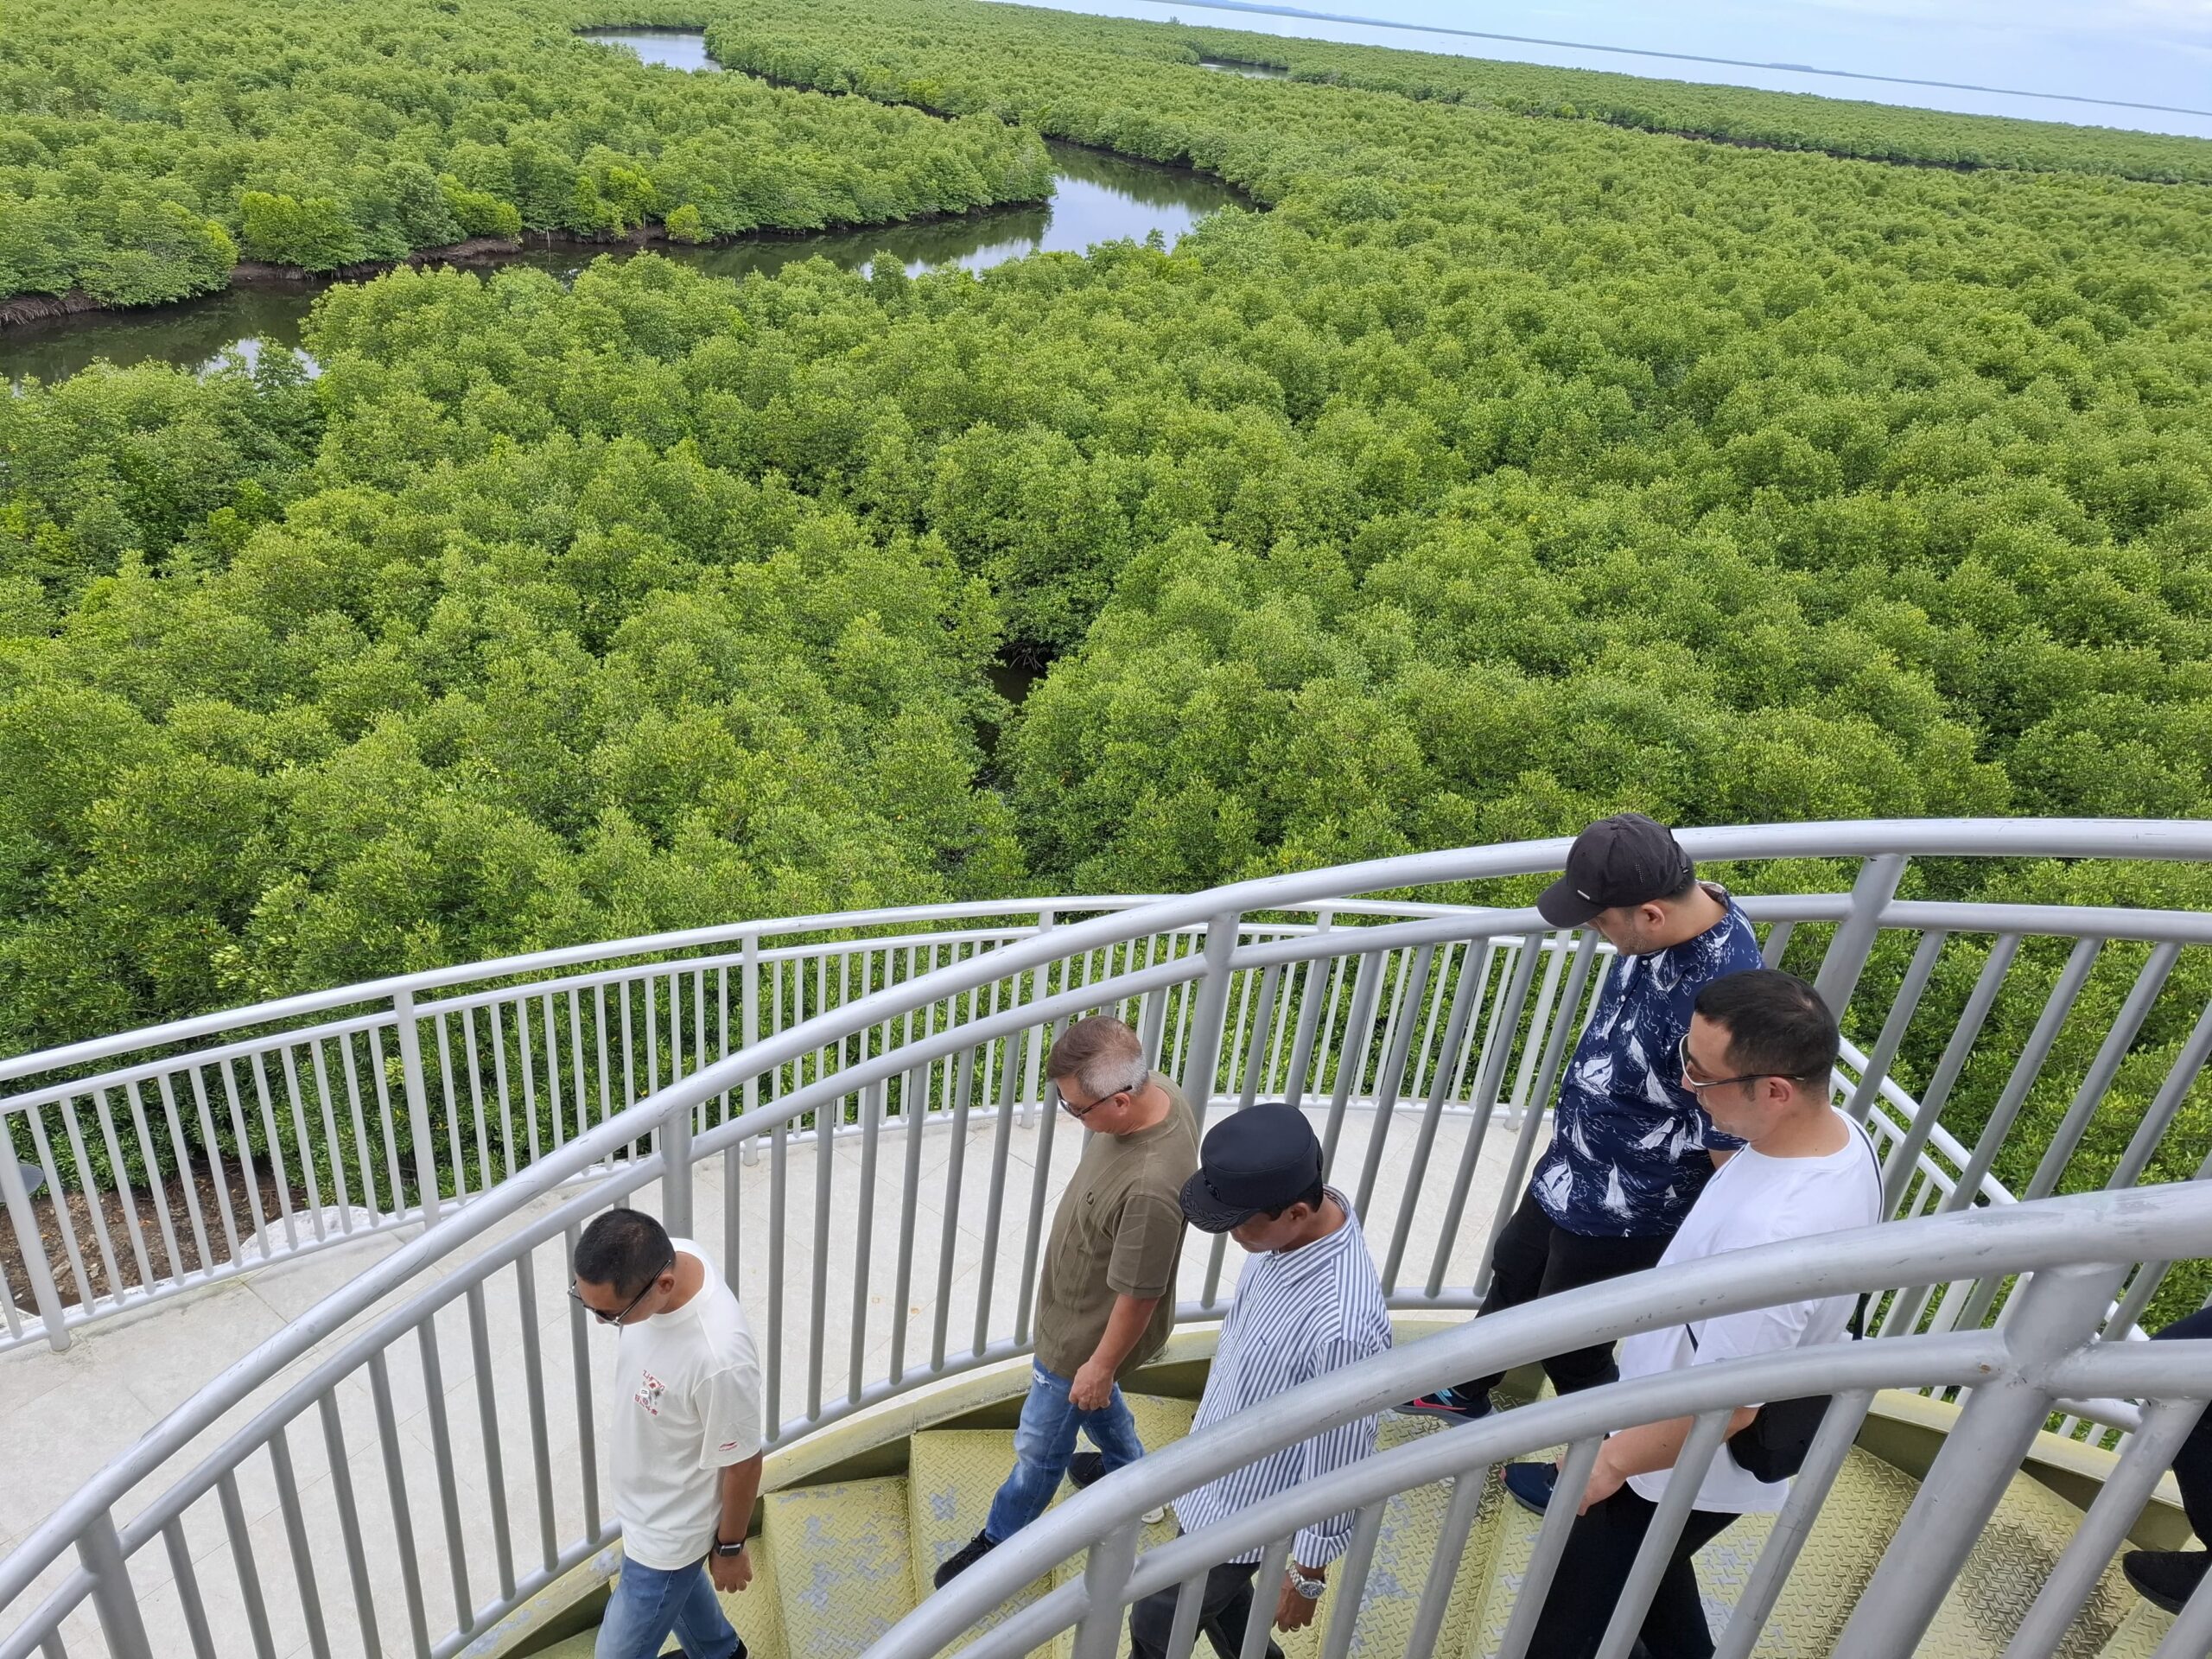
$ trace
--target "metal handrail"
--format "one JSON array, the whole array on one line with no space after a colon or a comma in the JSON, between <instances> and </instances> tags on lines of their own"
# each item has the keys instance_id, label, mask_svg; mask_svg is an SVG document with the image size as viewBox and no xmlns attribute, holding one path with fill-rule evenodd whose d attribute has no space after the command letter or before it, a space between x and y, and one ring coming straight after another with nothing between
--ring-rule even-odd
<instances>
[{"instance_id":1,"label":"metal handrail","mask_svg":"<svg viewBox=\"0 0 2212 1659\"><path fill-rule=\"evenodd\" d=\"M1055 1507L920 1604L866 1652L865 1659L925 1659L976 1626L1007 1597L1095 1545L1138 1527L1145 1512L1300 1442L1465 1376L1505 1370L1576 1346L1781 1303L1876 1290L1904 1278L2073 1272L2117 1283L2127 1260L2212 1255L2212 1185L2191 1184L2034 1201L1783 1242L1687 1262L1541 1299L1325 1375L1158 1450ZM1993 1391L1999 1382L2037 1382L2046 1401L2065 1395L2146 1395L2201 1401L2212 1395L2212 1344L2097 1344L2093 1306L2075 1296L2073 1328L2063 1345L2017 1344L2008 1328L1796 1350L1621 1382L1492 1416L1331 1473L1154 1552L1126 1573L1109 1611L1325 1517L1515 1456L1618 1428L1760 1400L1938 1383ZM981 1659L1020 1652L1075 1624L1096 1603L1069 1586L1053 1618L985 1632L969 1649ZM1945 1455L1979 1442L1961 1424Z\"/></svg>"},{"instance_id":2,"label":"metal handrail","mask_svg":"<svg viewBox=\"0 0 2212 1659\"><path fill-rule=\"evenodd\" d=\"M737 1177L737 1159L765 1146L775 1157L770 1185L768 1344L772 1369L783 1348L781 1325L784 1160L794 1136L814 1136L817 1246L811 1282L808 1399L804 1411L784 1417L775 1413L776 1370L771 1369L771 1420L791 1435L925 1382L1026 1350L1027 1286L1039 1243L1054 1115L1040 1116L1026 1231L1017 1215L1007 1236L1024 1243L1024 1294L1012 1327L993 1324L988 1296L981 1298L972 1344L948 1342L942 1295L929 1360L902 1364L906 1269L915 1243L916 1175L921 1130L943 1122L956 1131L947 1190L957 1190L962 1128L988 1120L996 1145L983 1271L997 1262L1009 1134L1019 1107L1034 1095L1034 1068L1053 1020L1100 1006L1132 1009L1160 1063L1183 1077L1199 1110L1246 1103L1261 1086L1300 1098L1311 1085L1313 1109L1325 1112L1331 1147L1348 1110L1359 1104L1372 1115L1361 1198L1377 1179L1385 1138L1395 1121L1419 1122L1419 1136L1389 1258L1394 1282L1415 1203L1448 1186L1421 1179L1441 1126L1454 1111L1465 1128L1427 1288L1395 1291L1396 1306L1467 1306L1468 1293L1440 1290L1446 1248L1458 1232L1471 1175L1491 1122L1520 1119L1505 1194L1509 1199L1522 1176L1579 1009L1595 991L1604 963L1592 939L1548 938L1535 912L1361 899L1360 894L1535 874L1558 868L1568 843L1558 841L1413 855L1327 870L1260 879L1205 893L1126 906L1114 899L1043 900L864 914L889 926L1020 913L1037 921L957 963L912 976L748 1042L682 1075L550 1148L536 1149L536 1161L457 1206L425 1210L426 1230L217 1378L48 1519L0 1567L0 1604L13 1605L34 1580L73 1543L86 1567L0 1646L0 1659L29 1651L54 1619L85 1595L128 1625L129 1559L159 1531L174 1551L177 1541L156 1522L174 1512L162 1500L124 1529L114 1522L115 1507L167 1459L188 1448L225 1412L244 1402L293 1360L533 1201L574 1180L610 1171L594 1193L563 1205L561 1215L581 1214L597 1198L661 1178L667 1217L679 1230L691 1230L694 1166L721 1154L728 1193ZM1894 896L1905 857L1915 855L2212 858L2212 824L2084 822L1915 822L1683 831L1684 844L1699 859L1855 856L1866 861L1852 892L1752 899L1746 909L1770 926L1770 957L1798 921L1834 923L1835 931L1820 969L1820 987L1834 1003L1846 1003L1882 927L1902 913L1924 938L1914 969L1944 936L1987 931L2004 940L2036 929L2021 907L1914 902L1910 911ZM828 1205L840 1135L861 1141L862 1183L874 1183L876 1145L887 1128L908 1131L892 1365L879 1381L862 1376L868 1203L865 1202L850 1338L853 1359L846 1396L823 1398L825 1358L834 1333L827 1319ZM1917 993L1910 976L1856 1087L1887 1103L1906 1122L1896 1147L1910 1151L1909 1179L1923 1180L1947 1203L1964 1202L1929 1155L1930 1147L1959 1170L1992 1149L1990 1137L1969 1151L1936 1119L1955 1074L1949 1052L1973 1040L1964 1024L1948 1049L1925 1111L1890 1075L1897 1048L1888 1026L1910 1025ZM2056 915L2058 934L2090 916L2088 951L2097 937L2139 937L2147 917L2160 944L2107 1041L2125 1052L2197 918L2189 913L2069 912ZM459 984L531 963L531 972L620 957L643 944L737 942L755 962L763 933L836 931L858 923L849 916L708 930L439 972L442 984ZM391 1311L373 1330L427 1338L430 1316L455 1295L476 1298L495 1273L527 1274L529 1256L502 1246ZM1960 1274L1932 1268L1925 1283L1960 1286L1956 1300L1945 1292L1935 1322L1980 1325L2003 1275L1993 1268ZM2204 1053L2193 1038L2137 1136L2162 1135ZM2141 1312L2171 1255L2135 1257L2150 1264L2120 1299L2100 1307L2121 1331ZM528 1574L506 1573L495 1604L461 1610L457 1632L436 1650L451 1651L514 1600ZM203 1458L202 1474L232 1468L263 1443L232 1437ZM1139 966L1135 945L1165 937L1186 940L1200 948ZM1197 1318L1217 1313L1221 1247L1216 1243L1204 1296L1181 1311ZM420 1045L414 993L427 987L420 976L393 994L407 1000L398 1017L402 1036ZM303 1383L286 1392L257 1421L283 1421L268 1414L329 1402ZM0 1160L0 1186L20 1227L20 1181L8 1160ZM545 1572L601 1532L593 1525L585 1538L560 1545L547 1533ZM948 1220L941 1249L941 1274L964 1248ZM2084 1082L2085 1108L2069 1112L2068 1133L2077 1138L2095 1099ZM327 994L320 1008L358 1004L365 988ZM419 1103L423 1071L418 1055L409 1070L410 1108ZM384 1350L363 1338L346 1351L379 1364ZM795 1067L792 1087L762 1099L763 1086ZM725 1213L729 1259L737 1259L737 1216ZM1357 914L1377 925L1336 929L1331 918ZM111 1649L137 1656L141 1646L111 1632ZM2102 1054L2092 1073L2100 1091L2112 1074ZM1105 912L1070 923L1060 906ZM2125 1166L2137 1179L2145 1162L2132 1150ZM974 1093L986 1073L995 1079L978 1103ZM544 995L543 984L522 986L518 998ZM887 1109L891 1090L902 1091L899 1114ZM1312 923L1263 918L1310 912ZM1967 1022L1988 1012L1979 993ZM640 1159L633 1148L650 1136L654 1151ZM906 1026L878 1047L870 1038ZM543 1241L551 1235L535 1226L524 1236ZM996 1013L984 1008L984 991L990 990ZM896 950L896 934L876 943ZM644 971L669 975L665 963ZM2212 1044L2212 1015L2202 1027ZM1019 1069L1026 1044L1027 1076Z\"/></svg>"}]
</instances>

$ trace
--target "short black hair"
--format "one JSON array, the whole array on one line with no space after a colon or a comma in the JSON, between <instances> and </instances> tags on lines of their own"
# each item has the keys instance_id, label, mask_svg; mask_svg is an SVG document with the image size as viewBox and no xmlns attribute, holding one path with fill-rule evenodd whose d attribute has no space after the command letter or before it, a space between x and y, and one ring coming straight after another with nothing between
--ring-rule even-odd
<instances>
[{"instance_id":1,"label":"short black hair","mask_svg":"<svg viewBox=\"0 0 2212 1659\"><path fill-rule=\"evenodd\" d=\"M1694 1005L1696 1014L1725 1028L1729 1037L1728 1062L1731 1069L1745 1075L1780 1077L1807 1083L1826 1083L1840 1053L1837 1020L1813 986L1797 976L1780 969L1763 968L1732 974L1709 982L1700 993Z\"/></svg>"},{"instance_id":2,"label":"short black hair","mask_svg":"<svg viewBox=\"0 0 2212 1659\"><path fill-rule=\"evenodd\" d=\"M1301 1202L1318 1212L1325 1200L1325 1189L1324 1180L1318 1174L1309 1188L1297 1198L1277 1208L1263 1211L1270 1220L1278 1219L1291 1207Z\"/></svg>"},{"instance_id":3,"label":"short black hair","mask_svg":"<svg viewBox=\"0 0 2212 1659\"><path fill-rule=\"evenodd\" d=\"M584 1230L575 1252L574 1272L579 1282L608 1285L620 1297L636 1297L671 1263L675 1250L667 1231L653 1217L628 1208L615 1208L595 1218Z\"/></svg>"}]
</instances>

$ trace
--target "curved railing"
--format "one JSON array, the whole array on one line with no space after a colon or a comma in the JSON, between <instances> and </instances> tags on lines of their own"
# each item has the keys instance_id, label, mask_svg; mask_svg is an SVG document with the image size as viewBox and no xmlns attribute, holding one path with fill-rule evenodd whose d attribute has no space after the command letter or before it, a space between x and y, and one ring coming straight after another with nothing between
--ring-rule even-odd
<instances>
[{"instance_id":1,"label":"curved railing","mask_svg":"<svg viewBox=\"0 0 2212 1659\"><path fill-rule=\"evenodd\" d=\"M1696 1489L1738 1403L1827 1393L1835 1400L1718 1640L1720 1659L1746 1659L1786 1585L1813 1521L1879 1389L1950 1385L1973 1391L1833 1649L1834 1659L1889 1659L1914 1650L2052 1408L2071 1396L2136 1395L2152 1401L2144 1423L2013 1635L2009 1659L2055 1654L2212 1390L2212 1342L2102 1343L2097 1334L2130 1258L2212 1254L2212 1185L2194 1184L2033 1202L1774 1244L1634 1275L1529 1304L1323 1376L1149 1455L1061 1504L1000 1546L868 1648L866 1659L929 1659L957 1642L974 1659L1011 1659L1074 1630L1073 1659L1115 1656L1126 1607L1138 1597L1179 1590L1177 1659L1187 1654L1208 1570L1262 1549L1261 1583L1276 1582L1298 1530L1330 1516L1356 1514L1350 1549L1325 1593L1335 1604L1326 1652L1351 1652L1385 1504L1402 1495L1457 1482L1404 1652L1430 1654L1454 1587L1490 1464L1565 1444L1564 1466L1496 1659L1523 1659L1601 1440L1609 1430L1690 1415L1696 1420L1600 1651L1625 1659ZM1625 1381L1531 1405L1378 1453L1154 1549L1137 1554L1143 1515L1185 1492L1452 1379L1531 1363L1570 1346L1803 1298L1884 1289L1900 1274L1933 1281L1995 1272L2031 1275L1999 1327L1787 1351ZM2212 1643L2212 1585L2206 1586L2158 1650L2158 1659L2193 1659ZM1083 1571L1000 1623L989 1618L1001 1603L1084 1554ZM1243 1646L1272 1618L1273 1598L1259 1596Z\"/></svg>"},{"instance_id":2,"label":"curved railing","mask_svg":"<svg viewBox=\"0 0 2212 1659\"><path fill-rule=\"evenodd\" d=\"M321 1649L332 1622L423 1655L458 1654L604 1541L586 1325L563 1296L567 1241L596 1207L650 1188L679 1232L719 1209L721 1253L763 1334L771 1419L787 1439L938 1377L1026 1351L1043 1224L1071 1150L1037 1073L1055 1027L1096 1007L1122 1012L1204 1112L1268 1095L1301 1102L1321 1126L1338 1183L1356 1196L1395 1306L1468 1308L1543 1130L1541 1110L1605 962L1593 936L1553 935L1532 911L1397 898L1556 870L1562 840L1425 855L1243 883L1184 898L824 918L578 950L278 1005L13 1063L46 1103L242 1066L240 1044L291 1058L300 1092L280 1091L302 1151L349 1144L402 1196L416 1167L423 1230L213 1382L24 1539L0 1567L0 1602L18 1617L0 1659L86 1641L132 1656L151 1651L147 1621L200 1655ZM2127 1186L2174 1160L2169 1140L2212 1042L2212 1013L2174 1007L2176 963L2212 938L2212 917L2195 912L1936 902L1896 896L1910 857L2192 859L2212 857L2212 824L1919 821L1692 830L1682 840L1700 861L1855 860L1849 888L1750 899L1769 957L1811 973L1864 1048L1843 1075L1852 1109L1878 1130L1897 1213L2010 1205L1995 1172L2085 990L2119 1002L2090 1059L2052 1068L2069 1101L2024 1192ZM1970 1255L1885 1298L1883 1330L1973 1332L2007 1306L2008 1270ZM391 1033L391 1109L355 1116L327 1059L354 1020ZM2108 1332L2133 1328L2174 1257L2134 1259L2101 1313ZM2099 1109L2124 1067L2164 1066L2114 1154ZM1190 1262L1182 1316L1219 1311L1220 1242ZM1995 1083L1974 1065L1978 1043L2009 1021L2030 1028ZM872 962L842 1000L829 991L833 961ZM1883 1007L1853 1004L1871 960Z\"/></svg>"}]
</instances>

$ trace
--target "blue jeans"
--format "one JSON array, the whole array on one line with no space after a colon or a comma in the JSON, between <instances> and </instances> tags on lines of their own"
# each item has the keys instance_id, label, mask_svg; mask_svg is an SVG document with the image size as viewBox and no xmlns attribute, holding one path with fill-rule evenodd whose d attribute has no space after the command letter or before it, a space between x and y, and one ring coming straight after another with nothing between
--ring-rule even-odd
<instances>
[{"instance_id":1,"label":"blue jeans","mask_svg":"<svg viewBox=\"0 0 2212 1659\"><path fill-rule=\"evenodd\" d=\"M1065 1472L1081 1429L1103 1455L1105 1470L1109 1473L1145 1455L1130 1409L1117 1385L1103 1408L1092 1411L1079 1410L1070 1401L1071 1379L1033 1364L1032 1381L1015 1433L1015 1465L994 1500L983 1530L993 1541L1003 1541L1044 1513Z\"/></svg>"},{"instance_id":2,"label":"blue jeans","mask_svg":"<svg viewBox=\"0 0 2212 1659\"><path fill-rule=\"evenodd\" d=\"M733 1659L743 1650L739 1637L726 1617L702 1562L676 1570L661 1570L626 1560L603 1617L594 1648L594 1659L657 1659L670 1633L677 1635L687 1659Z\"/></svg>"}]
</instances>

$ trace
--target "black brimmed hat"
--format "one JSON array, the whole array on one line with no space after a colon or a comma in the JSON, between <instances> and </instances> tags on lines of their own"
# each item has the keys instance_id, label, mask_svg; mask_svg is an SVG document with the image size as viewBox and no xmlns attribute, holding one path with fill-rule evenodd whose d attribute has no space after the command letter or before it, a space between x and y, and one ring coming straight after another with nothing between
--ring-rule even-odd
<instances>
[{"instance_id":1,"label":"black brimmed hat","mask_svg":"<svg viewBox=\"0 0 2212 1659\"><path fill-rule=\"evenodd\" d=\"M1695 878L1695 866L1669 829L1643 815L1629 812L1592 823L1577 836L1568 854L1563 875L1541 894L1536 906L1544 919L1555 927L1580 927L1605 909L1643 904L1681 893Z\"/></svg>"},{"instance_id":2,"label":"black brimmed hat","mask_svg":"<svg viewBox=\"0 0 2212 1659\"><path fill-rule=\"evenodd\" d=\"M1229 1231L1260 1212L1280 1210L1304 1198L1321 1177L1320 1144L1301 1111L1283 1103L1259 1103L1231 1114L1207 1132L1202 1147L1200 1167L1182 1189L1181 1206L1188 1221L1202 1231L1218 1234Z\"/></svg>"}]
</instances>

